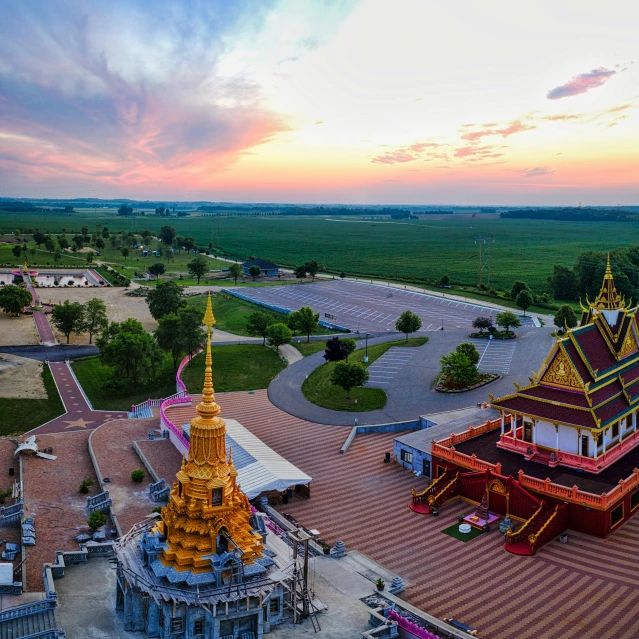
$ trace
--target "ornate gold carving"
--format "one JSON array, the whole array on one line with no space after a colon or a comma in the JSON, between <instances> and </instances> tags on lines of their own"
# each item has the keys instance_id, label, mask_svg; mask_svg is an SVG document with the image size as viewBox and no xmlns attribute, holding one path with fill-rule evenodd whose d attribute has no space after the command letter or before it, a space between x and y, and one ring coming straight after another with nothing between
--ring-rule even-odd
<instances>
[{"instance_id":1,"label":"ornate gold carving","mask_svg":"<svg viewBox=\"0 0 639 639\"><path fill-rule=\"evenodd\" d=\"M543 376L541 381L546 383L571 389L584 389L583 382L571 362L562 349L558 349L556 354Z\"/></svg>"},{"instance_id":2,"label":"ornate gold carving","mask_svg":"<svg viewBox=\"0 0 639 639\"><path fill-rule=\"evenodd\" d=\"M631 324L628 329L625 340L619 353L619 359L623 358L638 350L639 350L639 346Z\"/></svg>"},{"instance_id":3,"label":"ornate gold carving","mask_svg":"<svg viewBox=\"0 0 639 639\"><path fill-rule=\"evenodd\" d=\"M495 492L499 494L508 495L510 491L508 489L500 480L496 479L492 479L487 483L486 490L487 492L491 491Z\"/></svg>"}]
</instances>

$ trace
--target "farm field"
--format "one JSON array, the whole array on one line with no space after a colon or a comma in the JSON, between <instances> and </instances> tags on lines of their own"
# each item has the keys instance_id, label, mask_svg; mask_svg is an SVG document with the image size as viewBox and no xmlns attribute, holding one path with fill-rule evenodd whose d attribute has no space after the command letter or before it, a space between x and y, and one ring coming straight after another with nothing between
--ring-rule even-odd
<instances>
[{"instance_id":1,"label":"farm field","mask_svg":"<svg viewBox=\"0 0 639 639\"><path fill-rule=\"evenodd\" d=\"M405 280L437 280L447 273L454 283L477 283L478 251L474 238L480 233L492 233L496 241L491 246L491 285L508 289L516 279L523 279L535 290L542 291L555 263L572 267L578 254L587 250L609 251L621 247L639 244L639 225L631 222L576 222L457 217L453 215L444 219L421 219L413 221L369 220L346 218L313 218L269 216L253 217L221 217L220 222L220 245L224 253L245 259L252 255L271 260L283 266L292 266L313 258L335 272L345 271L350 274ZM100 222L111 230L158 231L165 223L174 226L179 234L193 237L203 246L217 239L217 217L199 216L188 218L124 218L103 210L68 215L47 213L14 214L0 211L0 231L10 231L17 226L25 228L37 225L43 232L66 230L67 234L78 230L85 223L90 226Z\"/></svg>"}]
</instances>

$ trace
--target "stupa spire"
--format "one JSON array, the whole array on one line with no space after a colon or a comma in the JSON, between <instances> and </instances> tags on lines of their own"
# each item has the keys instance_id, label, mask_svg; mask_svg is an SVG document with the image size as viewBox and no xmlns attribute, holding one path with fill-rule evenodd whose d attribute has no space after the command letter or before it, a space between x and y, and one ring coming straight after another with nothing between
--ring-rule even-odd
<instances>
[{"instance_id":1,"label":"stupa spire","mask_svg":"<svg viewBox=\"0 0 639 639\"><path fill-rule=\"evenodd\" d=\"M610 263L610 256L608 253L606 269L601 289L599 294L595 300L591 305L592 308L602 310L619 310L625 308L625 302L617 292L616 289Z\"/></svg>"}]
</instances>

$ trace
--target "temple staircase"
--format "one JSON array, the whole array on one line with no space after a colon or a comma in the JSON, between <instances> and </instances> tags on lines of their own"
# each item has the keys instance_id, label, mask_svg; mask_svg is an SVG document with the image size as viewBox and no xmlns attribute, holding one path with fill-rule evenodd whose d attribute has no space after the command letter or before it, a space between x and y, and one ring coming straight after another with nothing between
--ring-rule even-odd
<instances>
[{"instance_id":1,"label":"temple staircase","mask_svg":"<svg viewBox=\"0 0 639 639\"><path fill-rule=\"evenodd\" d=\"M507 540L504 548L513 554L522 555L534 555L539 548L562 533L567 529L567 514L566 505L548 506L543 500L539 507L529 519L515 532L509 529L506 534Z\"/></svg>"},{"instance_id":2,"label":"temple staircase","mask_svg":"<svg viewBox=\"0 0 639 639\"><path fill-rule=\"evenodd\" d=\"M452 497L458 494L459 484L459 470L448 471L433 481L430 486L420 493L412 489L412 502L409 506L413 511L422 514L430 514L433 509L437 508Z\"/></svg>"},{"instance_id":3,"label":"temple staircase","mask_svg":"<svg viewBox=\"0 0 639 639\"><path fill-rule=\"evenodd\" d=\"M64 632L60 627L54 603L45 600L8 609L0 614L0 639L53 639L66 636Z\"/></svg>"}]
</instances>

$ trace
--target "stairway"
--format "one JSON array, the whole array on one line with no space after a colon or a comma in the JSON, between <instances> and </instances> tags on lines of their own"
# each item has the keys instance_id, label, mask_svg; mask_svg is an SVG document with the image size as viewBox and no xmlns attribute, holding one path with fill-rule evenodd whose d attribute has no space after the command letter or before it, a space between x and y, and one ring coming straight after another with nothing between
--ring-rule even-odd
<instances>
[{"instance_id":1,"label":"stairway","mask_svg":"<svg viewBox=\"0 0 639 639\"><path fill-rule=\"evenodd\" d=\"M0 639L19 639L40 633L44 634L41 636L56 637L55 630L61 628L56 618L55 609L51 608L16 618L0 621ZM65 635L60 634L61 637Z\"/></svg>"},{"instance_id":2,"label":"stairway","mask_svg":"<svg viewBox=\"0 0 639 639\"><path fill-rule=\"evenodd\" d=\"M543 501L538 510L515 532L507 532L507 540L504 547L509 553L525 556L532 556L543 545L563 532L567 526L567 518L565 505L548 507Z\"/></svg>"}]
</instances>

